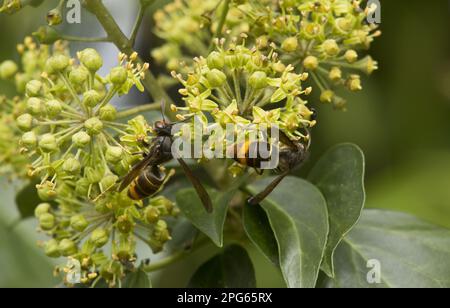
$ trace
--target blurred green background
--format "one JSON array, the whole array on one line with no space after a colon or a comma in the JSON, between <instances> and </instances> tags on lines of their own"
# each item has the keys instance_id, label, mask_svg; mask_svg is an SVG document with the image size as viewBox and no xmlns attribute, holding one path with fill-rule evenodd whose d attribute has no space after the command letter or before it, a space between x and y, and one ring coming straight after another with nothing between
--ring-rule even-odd
<instances>
[{"instance_id":1,"label":"blurred green background","mask_svg":"<svg viewBox=\"0 0 450 308\"><path fill-rule=\"evenodd\" d=\"M382 37L375 40L370 53L379 63L380 69L364 82L364 91L356 95L346 95L349 103L347 112L334 111L328 106L319 106L319 124L315 130L311 161L312 163L330 147L341 142L354 142L363 148L367 159L367 207L399 210L411 213L423 219L450 228L450 2L446 0L425 1L421 0L391 1L382 1ZM7 228L18 217L14 207L14 189L4 181L0 181L0 287L11 287L22 286L31 287L54 286L51 274L51 266L35 244L38 239L33 221L24 222L12 231ZM13 16L0 15L0 61L10 58L16 60L15 47L23 38L45 22L45 12L54 6L56 1L47 0L46 4L37 9L28 8ZM277 286L280 280L272 275L258 273L259 286ZM141 36L143 51L151 45L149 20ZM0 83L0 93L13 94L13 88L8 83ZM123 7L123 1L104 1L108 4ZM182 267L178 265L166 273L166 277ZM169 285L169 279L161 279L160 286ZM83 25L77 25L71 31L83 31ZM122 20L125 25L132 25L133 20ZM130 13L134 13L136 7L130 7Z\"/></svg>"}]
</instances>

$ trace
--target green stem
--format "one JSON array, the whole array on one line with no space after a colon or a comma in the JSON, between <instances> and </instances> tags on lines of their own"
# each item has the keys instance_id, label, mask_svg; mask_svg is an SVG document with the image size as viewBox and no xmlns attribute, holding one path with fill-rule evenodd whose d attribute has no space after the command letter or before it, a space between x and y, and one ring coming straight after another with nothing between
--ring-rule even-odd
<instances>
[{"instance_id":1,"label":"green stem","mask_svg":"<svg viewBox=\"0 0 450 308\"><path fill-rule=\"evenodd\" d=\"M156 103L152 103L139 106L122 111L118 112L117 117L119 119L125 118L131 116L141 113L149 111L156 111L160 109L161 108L161 104L157 102Z\"/></svg>"},{"instance_id":2,"label":"green stem","mask_svg":"<svg viewBox=\"0 0 450 308\"><path fill-rule=\"evenodd\" d=\"M132 46L134 46L136 42L137 36L139 32L139 30L145 14L145 7L144 7L141 5L140 5L138 13L135 24L131 33L130 40L131 47Z\"/></svg>"},{"instance_id":3,"label":"green stem","mask_svg":"<svg viewBox=\"0 0 450 308\"><path fill-rule=\"evenodd\" d=\"M118 49L125 54L130 55L135 52L131 44L131 41L127 38L101 0L84 0L83 5L87 10L94 14L106 32L111 42L115 44ZM165 90L158 84L156 77L152 74L150 70L146 70L143 82L144 85L155 101L167 101L165 113L173 120L175 119L175 114L171 111L170 106L173 102ZM140 58L138 60L141 65L145 62Z\"/></svg>"},{"instance_id":4,"label":"green stem","mask_svg":"<svg viewBox=\"0 0 450 308\"><path fill-rule=\"evenodd\" d=\"M62 34L61 39L68 41L77 42L86 42L90 43L99 42L111 42L111 40L107 37L84 37L80 37L67 35L63 35Z\"/></svg>"},{"instance_id":5,"label":"green stem","mask_svg":"<svg viewBox=\"0 0 450 308\"><path fill-rule=\"evenodd\" d=\"M221 35L224 27L229 10L230 6L230 0L225 0L224 6L220 20L214 38L220 38ZM214 49L214 40L212 40L209 48L208 53L211 53Z\"/></svg>"}]
</instances>

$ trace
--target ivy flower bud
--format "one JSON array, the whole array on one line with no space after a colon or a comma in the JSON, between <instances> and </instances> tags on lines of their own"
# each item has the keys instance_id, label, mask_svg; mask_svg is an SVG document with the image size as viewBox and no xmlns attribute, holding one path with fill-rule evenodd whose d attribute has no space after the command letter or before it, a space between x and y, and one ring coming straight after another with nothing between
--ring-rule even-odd
<instances>
[{"instance_id":1,"label":"ivy flower bud","mask_svg":"<svg viewBox=\"0 0 450 308\"><path fill-rule=\"evenodd\" d=\"M113 174L111 174L102 178L102 179L100 182L100 183L104 190L110 189L110 188L118 182L119 178L119 177Z\"/></svg>"},{"instance_id":2,"label":"ivy flower bud","mask_svg":"<svg viewBox=\"0 0 450 308\"><path fill-rule=\"evenodd\" d=\"M37 31L33 33L33 36L37 38L38 41L42 44L51 45L62 38L60 34L55 28L48 26L41 26Z\"/></svg>"},{"instance_id":3,"label":"ivy flower bud","mask_svg":"<svg viewBox=\"0 0 450 308\"><path fill-rule=\"evenodd\" d=\"M109 236L108 232L104 229L102 228L98 228L92 232L90 239L90 242L99 248L103 247L109 240Z\"/></svg>"},{"instance_id":4,"label":"ivy flower bud","mask_svg":"<svg viewBox=\"0 0 450 308\"><path fill-rule=\"evenodd\" d=\"M373 71L377 70L378 68L378 62L373 60L374 59L370 56L368 56L366 57L357 63L355 64L358 69L364 72L369 75L373 73Z\"/></svg>"},{"instance_id":5,"label":"ivy flower bud","mask_svg":"<svg viewBox=\"0 0 450 308\"><path fill-rule=\"evenodd\" d=\"M356 51L354 50L347 50L344 56L347 62L349 63L353 63L358 60L358 55Z\"/></svg>"},{"instance_id":6,"label":"ivy flower bud","mask_svg":"<svg viewBox=\"0 0 450 308\"><path fill-rule=\"evenodd\" d=\"M88 145L91 141L91 137L86 132L82 131L77 133L72 136L72 141L75 146L79 148L82 148Z\"/></svg>"},{"instance_id":7,"label":"ivy flower bud","mask_svg":"<svg viewBox=\"0 0 450 308\"><path fill-rule=\"evenodd\" d=\"M86 167L88 168L85 168L86 177L90 184L92 184L99 183L102 179L104 174L101 170L95 169L91 167Z\"/></svg>"},{"instance_id":8,"label":"ivy flower bud","mask_svg":"<svg viewBox=\"0 0 450 308\"><path fill-rule=\"evenodd\" d=\"M327 39L322 45L323 49L327 56L333 57L338 55L340 51L340 48L336 41L333 39Z\"/></svg>"},{"instance_id":9,"label":"ivy flower bud","mask_svg":"<svg viewBox=\"0 0 450 308\"><path fill-rule=\"evenodd\" d=\"M52 239L45 243L44 250L46 255L51 258L59 258L61 255L59 248L59 245L57 241L58 240Z\"/></svg>"},{"instance_id":10,"label":"ivy flower bud","mask_svg":"<svg viewBox=\"0 0 450 308\"><path fill-rule=\"evenodd\" d=\"M86 106L92 108L98 105L102 99L102 97L100 93L94 90L89 90L83 94L83 98L82 103Z\"/></svg>"},{"instance_id":11,"label":"ivy flower bud","mask_svg":"<svg viewBox=\"0 0 450 308\"><path fill-rule=\"evenodd\" d=\"M48 181L43 184L39 185L36 186L39 198L44 201L47 202L51 201L55 199L57 195L57 193L55 190L55 184L51 182Z\"/></svg>"},{"instance_id":12,"label":"ivy flower bud","mask_svg":"<svg viewBox=\"0 0 450 308\"><path fill-rule=\"evenodd\" d=\"M49 213L50 209L51 209L51 205L48 203L40 203L36 208L34 212L35 217L38 218L42 215L45 214Z\"/></svg>"},{"instance_id":13,"label":"ivy flower bud","mask_svg":"<svg viewBox=\"0 0 450 308\"><path fill-rule=\"evenodd\" d=\"M106 160L110 163L113 164L115 164L121 161L123 155L123 151L121 147L117 147L111 146L107 148L105 155Z\"/></svg>"},{"instance_id":14,"label":"ivy flower bud","mask_svg":"<svg viewBox=\"0 0 450 308\"><path fill-rule=\"evenodd\" d=\"M219 69L213 69L206 74L206 77L209 83L212 88L218 88L222 86L226 80L226 76L223 72L218 70Z\"/></svg>"},{"instance_id":15,"label":"ivy flower bud","mask_svg":"<svg viewBox=\"0 0 450 308\"><path fill-rule=\"evenodd\" d=\"M59 115L62 111L62 107L61 103L57 100L50 100L45 103L45 106L47 113L50 117L55 117Z\"/></svg>"},{"instance_id":16,"label":"ivy flower bud","mask_svg":"<svg viewBox=\"0 0 450 308\"><path fill-rule=\"evenodd\" d=\"M124 67L120 66L112 69L110 73L110 81L116 86L120 86L124 84L127 80L128 76L128 72L127 71Z\"/></svg>"},{"instance_id":17,"label":"ivy flower bud","mask_svg":"<svg viewBox=\"0 0 450 308\"><path fill-rule=\"evenodd\" d=\"M326 90L322 92L320 97L320 101L326 103L331 103L333 99L334 95L334 92L330 90Z\"/></svg>"},{"instance_id":18,"label":"ivy flower bud","mask_svg":"<svg viewBox=\"0 0 450 308\"><path fill-rule=\"evenodd\" d=\"M30 114L22 114L24 115L20 115L16 120L17 125L19 128L21 130L25 132L32 130L33 118Z\"/></svg>"},{"instance_id":19,"label":"ivy flower bud","mask_svg":"<svg viewBox=\"0 0 450 308\"><path fill-rule=\"evenodd\" d=\"M351 75L347 81L347 86L350 90L354 92L362 90L361 80L359 75Z\"/></svg>"},{"instance_id":20,"label":"ivy flower bud","mask_svg":"<svg viewBox=\"0 0 450 308\"><path fill-rule=\"evenodd\" d=\"M39 221L39 225L42 230L48 231L54 228L55 224L55 218L52 214L48 213L43 213L38 217Z\"/></svg>"},{"instance_id":21,"label":"ivy flower bud","mask_svg":"<svg viewBox=\"0 0 450 308\"><path fill-rule=\"evenodd\" d=\"M71 256L77 253L78 250L75 243L71 240L67 239L63 239L59 244L59 250L62 256L63 255L65 257Z\"/></svg>"},{"instance_id":22,"label":"ivy flower bud","mask_svg":"<svg viewBox=\"0 0 450 308\"><path fill-rule=\"evenodd\" d=\"M103 129L103 125L102 121L98 118L96 116L85 121L84 125L86 129L88 134L92 136L95 135L99 134Z\"/></svg>"},{"instance_id":23,"label":"ivy flower bud","mask_svg":"<svg viewBox=\"0 0 450 308\"><path fill-rule=\"evenodd\" d=\"M26 86L26 94L30 97L34 97L39 96L43 87L43 85L41 81L36 80L32 80L28 82Z\"/></svg>"},{"instance_id":24,"label":"ivy flower bud","mask_svg":"<svg viewBox=\"0 0 450 308\"><path fill-rule=\"evenodd\" d=\"M261 71L256 71L258 72L255 72L250 76L249 81L250 86L257 90L258 90L262 89L266 87L268 83L267 75L266 73Z\"/></svg>"},{"instance_id":25,"label":"ivy flower bud","mask_svg":"<svg viewBox=\"0 0 450 308\"><path fill-rule=\"evenodd\" d=\"M85 67L81 66L78 67L73 69L69 74L69 81L74 84L77 85L81 85L86 82L89 76L89 72Z\"/></svg>"},{"instance_id":26,"label":"ivy flower bud","mask_svg":"<svg viewBox=\"0 0 450 308\"><path fill-rule=\"evenodd\" d=\"M159 219L160 215L159 211L156 207L150 206L146 208L145 213L145 218L148 223L152 224L156 223Z\"/></svg>"},{"instance_id":27,"label":"ivy flower bud","mask_svg":"<svg viewBox=\"0 0 450 308\"><path fill-rule=\"evenodd\" d=\"M60 54L51 57L47 60L46 65L46 70L51 74L52 74L64 71L70 64L70 60L67 56Z\"/></svg>"},{"instance_id":28,"label":"ivy flower bud","mask_svg":"<svg viewBox=\"0 0 450 308\"><path fill-rule=\"evenodd\" d=\"M342 73L341 69L337 67L333 67L330 71L329 76L330 80L334 82L339 82L342 78Z\"/></svg>"},{"instance_id":29,"label":"ivy flower bud","mask_svg":"<svg viewBox=\"0 0 450 308\"><path fill-rule=\"evenodd\" d=\"M76 215L72 217L70 221L70 225L72 228L73 229L79 232L83 232L87 227L89 224L85 217L84 216L80 214L81 215Z\"/></svg>"},{"instance_id":30,"label":"ivy flower bud","mask_svg":"<svg viewBox=\"0 0 450 308\"><path fill-rule=\"evenodd\" d=\"M75 193L80 196L87 196L88 194L89 188L91 184L87 178L82 178L76 182L76 184Z\"/></svg>"},{"instance_id":31,"label":"ivy flower bud","mask_svg":"<svg viewBox=\"0 0 450 308\"><path fill-rule=\"evenodd\" d=\"M305 58L303 62L304 67L309 70L316 70L318 68L319 64L319 62L317 58L313 56L309 56Z\"/></svg>"},{"instance_id":32,"label":"ivy flower bud","mask_svg":"<svg viewBox=\"0 0 450 308\"><path fill-rule=\"evenodd\" d=\"M58 146L57 141L54 135L47 133L49 134L44 134L39 142L39 147L43 152L48 153L55 152L58 150Z\"/></svg>"},{"instance_id":33,"label":"ivy flower bud","mask_svg":"<svg viewBox=\"0 0 450 308\"><path fill-rule=\"evenodd\" d=\"M31 149L35 148L37 145L38 139L36 135L33 131L28 132L24 133L21 139L21 144L25 147Z\"/></svg>"},{"instance_id":34,"label":"ivy flower bud","mask_svg":"<svg viewBox=\"0 0 450 308\"><path fill-rule=\"evenodd\" d=\"M18 69L16 63L10 60L6 60L0 64L0 79L9 79L11 78L17 73Z\"/></svg>"},{"instance_id":35,"label":"ivy flower bud","mask_svg":"<svg viewBox=\"0 0 450 308\"><path fill-rule=\"evenodd\" d=\"M46 17L48 25L52 26L61 24L63 19L62 16L61 10L57 8L56 8L54 9L53 9L48 12Z\"/></svg>"},{"instance_id":36,"label":"ivy flower bud","mask_svg":"<svg viewBox=\"0 0 450 308\"><path fill-rule=\"evenodd\" d=\"M124 215L125 216L120 216L117 220L117 228L121 233L126 234L130 233L133 227L133 223L130 221L128 217Z\"/></svg>"},{"instance_id":37,"label":"ivy flower bud","mask_svg":"<svg viewBox=\"0 0 450 308\"><path fill-rule=\"evenodd\" d=\"M299 44L298 41L297 37L289 37L284 40L281 46L282 49L287 52L293 52L297 50Z\"/></svg>"},{"instance_id":38,"label":"ivy flower bud","mask_svg":"<svg viewBox=\"0 0 450 308\"><path fill-rule=\"evenodd\" d=\"M93 72L97 72L103 65L103 60L102 58L96 50L91 48L88 48L78 53L78 57L80 61L89 71Z\"/></svg>"},{"instance_id":39,"label":"ivy flower bud","mask_svg":"<svg viewBox=\"0 0 450 308\"><path fill-rule=\"evenodd\" d=\"M65 172L70 174L75 175L79 174L81 170L81 165L79 161L77 159L73 158L69 158L65 160L62 167Z\"/></svg>"},{"instance_id":40,"label":"ivy flower bud","mask_svg":"<svg viewBox=\"0 0 450 308\"><path fill-rule=\"evenodd\" d=\"M31 113L33 115L39 115L43 113L44 112L44 108L43 103L41 99L34 97L32 97L28 99L27 104L27 111Z\"/></svg>"},{"instance_id":41,"label":"ivy flower bud","mask_svg":"<svg viewBox=\"0 0 450 308\"><path fill-rule=\"evenodd\" d=\"M106 121L113 121L116 119L117 115L117 109L113 106L109 104L99 109L99 116L101 120Z\"/></svg>"},{"instance_id":42,"label":"ivy flower bud","mask_svg":"<svg viewBox=\"0 0 450 308\"><path fill-rule=\"evenodd\" d=\"M223 68L225 64L224 56L220 52L214 51L207 57L207 64L210 69L219 69L219 70Z\"/></svg>"}]
</instances>

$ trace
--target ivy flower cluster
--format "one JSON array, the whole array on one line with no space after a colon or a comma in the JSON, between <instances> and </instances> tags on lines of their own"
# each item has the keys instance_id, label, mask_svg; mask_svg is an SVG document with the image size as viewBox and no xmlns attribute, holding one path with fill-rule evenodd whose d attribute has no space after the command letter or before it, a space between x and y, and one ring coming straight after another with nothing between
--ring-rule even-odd
<instances>
[{"instance_id":1,"label":"ivy flower cluster","mask_svg":"<svg viewBox=\"0 0 450 308\"><path fill-rule=\"evenodd\" d=\"M147 204L129 199L126 191L117 193L117 183L140 157L133 152L141 152L149 136L150 127L141 115L125 123L119 122L120 114L111 103L113 96L126 94L134 86L143 91L141 80L149 64L137 64L137 54L119 54L119 66L112 68L107 76L101 76L97 73L103 64L103 58L93 49L86 49L77 53L76 60L63 53L54 54L47 59L44 70L38 78L30 80L25 87L24 110L16 119L16 125L21 130L20 151L30 159L28 175L39 178L40 182L36 187L40 199L44 202L37 207L35 212L41 230L53 238L42 245L49 257L70 257L70 262L78 261L81 265L82 282L88 284L104 279L112 286L117 285L136 260L135 250L136 239L140 239L149 245L154 252L159 252L171 237L164 217L177 216L178 211L172 202L161 196L150 199ZM67 271L66 267L60 267L59 272Z\"/></svg>"},{"instance_id":2,"label":"ivy flower cluster","mask_svg":"<svg viewBox=\"0 0 450 308\"><path fill-rule=\"evenodd\" d=\"M378 66L377 62L368 55L363 57L364 51L369 49L373 40L381 34L376 24L367 24L366 21L369 14L373 13L370 8L362 9L362 1L348 0L307 0L273 1L270 6L263 7L259 0L249 0L239 7L251 21L252 27L250 31L258 40L271 42L271 49L274 45L282 60L292 64L298 72L308 72L312 77L313 84L321 91L320 101L327 103L332 103L336 108L341 109L345 108L345 101L335 93L334 88L344 87L354 92L362 90L360 72L370 75Z\"/></svg>"},{"instance_id":3,"label":"ivy flower cluster","mask_svg":"<svg viewBox=\"0 0 450 308\"><path fill-rule=\"evenodd\" d=\"M165 65L169 71L175 70L180 71L192 64L192 57L207 54L211 45L211 41L219 30L221 34L226 32L230 35L236 35L248 31L249 27L244 18L244 14L238 10L237 6L231 6L220 0L193 0L187 1L175 0L156 12L154 16L156 29L155 34L166 41L161 47L153 49L152 56L157 62ZM226 20L221 21L220 17L225 9L229 11Z\"/></svg>"},{"instance_id":4,"label":"ivy flower cluster","mask_svg":"<svg viewBox=\"0 0 450 308\"><path fill-rule=\"evenodd\" d=\"M272 51L265 53L256 47L250 49L246 47L246 36L242 35L242 43L238 44L236 39L225 48L225 40L217 41L217 48L205 58L199 57L194 60L195 64L193 70L186 75L173 72L173 77L179 80L183 86L179 91L185 102L185 107L172 106L173 111L178 112L178 119L183 120L196 117L202 119L205 128L217 125L224 127L231 125L235 127L236 136L250 124L255 128L269 128L276 125L280 129L292 140L308 140L309 136L304 133L304 129L312 127L316 124L313 111L307 107L307 102L301 96L311 94L311 88L303 88L301 84L309 78L307 73L298 74L294 72L294 67L290 65L285 65L280 61L276 52ZM213 145L224 140L223 136L217 135L218 140L209 142ZM225 145L225 149L230 145Z\"/></svg>"}]
</instances>

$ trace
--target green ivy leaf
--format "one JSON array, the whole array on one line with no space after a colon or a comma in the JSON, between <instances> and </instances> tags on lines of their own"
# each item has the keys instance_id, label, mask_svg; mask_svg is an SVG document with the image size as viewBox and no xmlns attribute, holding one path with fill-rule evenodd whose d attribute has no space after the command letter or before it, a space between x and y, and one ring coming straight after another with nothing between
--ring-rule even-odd
<instances>
[{"instance_id":1,"label":"green ivy leaf","mask_svg":"<svg viewBox=\"0 0 450 308\"><path fill-rule=\"evenodd\" d=\"M327 202L330 228L327 245L322 266L322 270L330 277L334 277L333 260L333 255L335 250L339 243L357 222L361 215L365 200L364 179L364 172L365 166L364 155L360 148L352 144L342 144L333 148L320 159L311 172L308 179L319 188L323 194Z\"/></svg>"},{"instance_id":2,"label":"green ivy leaf","mask_svg":"<svg viewBox=\"0 0 450 308\"><path fill-rule=\"evenodd\" d=\"M380 210L366 210L358 224L345 238L338 247L334 255L335 271L335 279L327 278L323 286L330 287L381 287L404 288L423 288L450 287L450 231L421 221L414 217L406 214ZM379 262L379 273L380 283L369 284L367 277L368 273L372 279L376 277L370 265Z\"/></svg>"},{"instance_id":3,"label":"green ivy leaf","mask_svg":"<svg viewBox=\"0 0 450 308\"><path fill-rule=\"evenodd\" d=\"M246 175L233 184L226 192L218 192L217 190L209 189L208 192L209 193L213 203L213 213L208 213L206 212L194 188L184 189L179 191L176 196L177 205L186 218L190 220L192 224L205 234L219 247L223 247L223 230L228 207L229 204L241 185L246 179L247 179Z\"/></svg>"},{"instance_id":4,"label":"green ivy leaf","mask_svg":"<svg viewBox=\"0 0 450 308\"><path fill-rule=\"evenodd\" d=\"M263 208L259 205L254 206L246 205L243 211L243 223L244 229L246 233L252 242L263 254L270 261L277 266L279 266L279 256L277 242L273 231L266 213Z\"/></svg>"},{"instance_id":5,"label":"green ivy leaf","mask_svg":"<svg viewBox=\"0 0 450 308\"><path fill-rule=\"evenodd\" d=\"M322 258L325 249L328 232L328 219L326 202L320 191L310 183L297 177L287 177L282 182L262 204L262 206L266 212L278 243L279 254L281 271L288 287L302 287L311 288L315 287L319 272ZM274 178L267 178L248 187L254 195L264 189Z\"/></svg>"},{"instance_id":6,"label":"green ivy leaf","mask_svg":"<svg viewBox=\"0 0 450 308\"><path fill-rule=\"evenodd\" d=\"M129 273L126 277L123 286L125 288L150 288L152 287L150 279L147 273L140 268L135 272Z\"/></svg>"},{"instance_id":7,"label":"green ivy leaf","mask_svg":"<svg viewBox=\"0 0 450 308\"><path fill-rule=\"evenodd\" d=\"M20 190L16 196L16 204L22 220L34 216L34 211L37 206L42 202L37 193L36 185L40 183L33 181L28 184L21 190Z\"/></svg>"},{"instance_id":8,"label":"green ivy leaf","mask_svg":"<svg viewBox=\"0 0 450 308\"><path fill-rule=\"evenodd\" d=\"M188 287L193 288L256 288L256 281L254 268L248 254L245 249L238 245L230 245L223 252L217 255L199 267L199 268L194 274L189 283Z\"/></svg>"}]
</instances>

